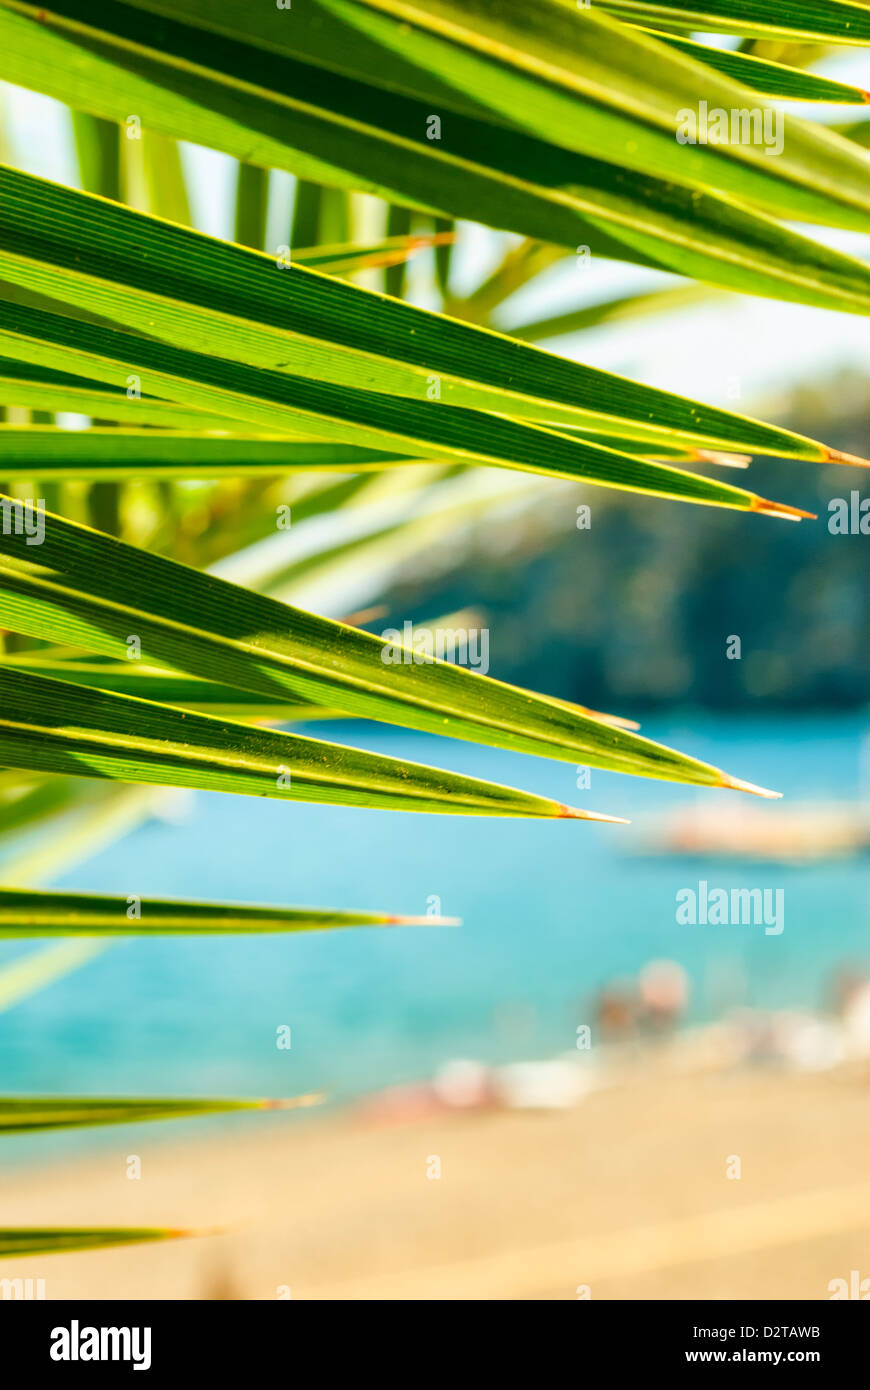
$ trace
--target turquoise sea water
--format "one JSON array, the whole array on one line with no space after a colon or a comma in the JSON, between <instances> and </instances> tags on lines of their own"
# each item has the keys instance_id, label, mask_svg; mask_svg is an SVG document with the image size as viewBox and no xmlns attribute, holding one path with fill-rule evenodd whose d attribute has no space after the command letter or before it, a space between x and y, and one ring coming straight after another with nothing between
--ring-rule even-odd
<instances>
[{"instance_id":1,"label":"turquoise sea water","mask_svg":"<svg viewBox=\"0 0 870 1390\"><path fill-rule=\"evenodd\" d=\"M691 1018L704 1020L729 1002L767 1007L823 1005L832 973L843 962L870 966L870 882L865 859L797 866L639 855L633 836L657 814L688 804L733 804L739 794L691 789L593 772L589 791L576 790L574 767L374 726L330 724L328 737L514 784L566 801L636 818L633 827L413 815L298 805L205 793L196 796L192 816L180 825L152 821L64 876L59 885L72 889L425 913L431 895L465 923L460 929L366 930L260 938L160 939L125 942L0 1017L0 1090L91 1093L291 1094L325 1086L336 1100L399 1081L427 1076L446 1059L465 1056L494 1062L552 1054L573 1047L576 1026L591 1019L590 998L603 983L662 955L682 962L692 981ZM865 720L856 716L751 720L688 715L645 722L643 731L798 800L858 799ZM774 937L755 926L678 926L674 895L701 878L716 886L784 889L785 931ZM292 1049L277 1050L275 1030L286 1023L292 1029ZM32 949L4 942L0 962Z\"/></svg>"}]
</instances>

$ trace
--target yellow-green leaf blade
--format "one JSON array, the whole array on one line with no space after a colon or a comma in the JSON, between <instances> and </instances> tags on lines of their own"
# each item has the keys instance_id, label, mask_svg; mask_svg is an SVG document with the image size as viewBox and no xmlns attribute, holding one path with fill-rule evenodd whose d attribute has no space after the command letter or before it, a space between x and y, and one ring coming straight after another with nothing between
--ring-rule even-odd
<instances>
[{"instance_id":1,"label":"yellow-green leaf blade","mask_svg":"<svg viewBox=\"0 0 870 1390\"><path fill-rule=\"evenodd\" d=\"M323 1098L319 1094L312 1093L279 1101L240 1098L130 1097L0 1096L0 1134L4 1134L134 1123L157 1120L192 1118L225 1113L300 1108L316 1104Z\"/></svg>"},{"instance_id":2,"label":"yellow-green leaf blade","mask_svg":"<svg viewBox=\"0 0 870 1390\"><path fill-rule=\"evenodd\" d=\"M16 1228L0 1228L0 1258L5 1259L36 1254L46 1255L78 1252L128 1244L169 1240L200 1234L195 1231L155 1227L20 1227Z\"/></svg>"},{"instance_id":3,"label":"yellow-green leaf blade","mask_svg":"<svg viewBox=\"0 0 870 1390\"><path fill-rule=\"evenodd\" d=\"M652 24L663 22L706 32L722 32L763 39L783 39L857 45L870 45L870 13L865 5L846 0L661 0L596 0L600 7L618 18Z\"/></svg>"},{"instance_id":4,"label":"yellow-green leaf blade","mask_svg":"<svg viewBox=\"0 0 870 1390\"><path fill-rule=\"evenodd\" d=\"M287 694L324 707L519 751L646 775L722 786L728 780L717 770L594 718L574 704L536 695L423 653L413 654L388 632L380 637L279 602L55 516L46 515L41 545L31 546L25 534L9 534L0 540L0 625L123 660L129 656L128 636L135 634L143 661L279 698ZM56 702L62 692L88 721L101 700L120 728L135 727L135 711L153 715L159 729L161 706L25 675L22 669L0 665L0 690L7 686L25 715L28 682ZM232 726L230 736L268 740L263 753L280 762L278 748L292 736ZM220 721L189 714L184 727L196 727L207 744L219 738ZM68 770L49 763L45 771Z\"/></svg>"},{"instance_id":5,"label":"yellow-green leaf blade","mask_svg":"<svg viewBox=\"0 0 870 1390\"><path fill-rule=\"evenodd\" d=\"M271 476L309 471L368 472L420 461L409 456L314 440L227 432L213 433L127 428L72 430L40 425L25 427L0 424L0 467L5 478L23 477L121 479L146 475L153 478L218 478L222 476Z\"/></svg>"},{"instance_id":6,"label":"yellow-green leaf blade","mask_svg":"<svg viewBox=\"0 0 870 1390\"><path fill-rule=\"evenodd\" d=\"M41 365L92 373L97 379L123 384L133 366L135 379L185 404L226 411L250 426L282 433L290 431L385 452L471 464L485 464L710 505L753 511L775 510L755 494L530 423L444 403L382 394L309 377L291 376L167 346L156 341L85 324L23 306L11 306L0 329L0 355L7 352ZM684 430L662 427L668 440L692 434L691 423L709 412L672 398L686 423ZM769 440L779 432L736 419L730 425L740 438ZM792 452L825 456L823 447L795 436ZM617 427L645 439L650 433L640 420ZM577 423L590 421L589 413L573 412ZM733 440L715 442L722 448L737 447ZM600 416L591 417L593 430Z\"/></svg>"}]
</instances>

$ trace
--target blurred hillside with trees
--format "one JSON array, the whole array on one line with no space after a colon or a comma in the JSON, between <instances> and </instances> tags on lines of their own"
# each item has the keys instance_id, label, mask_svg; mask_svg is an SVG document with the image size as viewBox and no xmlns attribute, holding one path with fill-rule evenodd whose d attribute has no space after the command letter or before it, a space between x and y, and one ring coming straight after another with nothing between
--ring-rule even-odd
<instances>
[{"instance_id":1,"label":"blurred hillside with trees","mask_svg":"<svg viewBox=\"0 0 870 1390\"><path fill-rule=\"evenodd\" d=\"M462 565L434 584L428 568L422 582L409 565L392 587L389 622L432 620L437 614L472 607L490 631L490 675L597 707L628 713L651 707L690 704L722 709L855 707L870 702L870 536L830 534L829 503L856 490L870 500L870 470L757 458L746 474L709 468L761 493L819 513L817 521L791 522L606 492L602 489L558 490L498 534L490 521L471 533ZM755 401L746 410L865 457L870 453L868 378L850 370L821 384L796 388L787 399ZM577 529L576 505L591 507L590 529ZM727 658L729 638L740 637L740 659Z\"/></svg>"}]
</instances>

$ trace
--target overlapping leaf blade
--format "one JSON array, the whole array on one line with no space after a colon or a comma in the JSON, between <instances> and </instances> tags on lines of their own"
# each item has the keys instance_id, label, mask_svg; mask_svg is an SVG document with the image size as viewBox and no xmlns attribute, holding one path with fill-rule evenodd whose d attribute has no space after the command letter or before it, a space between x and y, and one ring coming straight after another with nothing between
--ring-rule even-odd
<instances>
[{"instance_id":1,"label":"overlapping leaf blade","mask_svg":"<svg viewBox=\"0 0 870 1390\"><path fill-rule=\"evenodd\" d=\"M69 430L45 426L14 427L0 424L0 468L7 479L37 475L47 478L123 478L143 476L166 478L278 475L301 471L368 472L420 461L405 455L366 449L350 444L336 444L278 436L156 430L108 429Z\"/></svg>"},{"instance_id":2,"label":"overlapping leaf blade","mask_svg":"<svg viewBox=\"0 0 870 1390\"><path fill-rule=\"evenodd\" d=\"M621 19L651 24L662 22L704 32L722 32L763 39L790 39L854 45L870 45L870 15L866 5L846 0L662 0L597 0L600 8Z\"/></svg>"},{"instance_id":3,"label":"overlapping leaf blade","mask_svg":"<svg viewBox=\"0 0 870 1390\"><path fill-rule=\"evenodd\" d=\"M348 806L448 814L608 819L514 789L409 762L281 732L257 728L154 703L0 668L0 764L30 770Z\"/></svg>"},{"instance_id":4,"label":"overlapping leaf blade","mask_svg":"<svg viewBox=\"0 0 870 1390\"><path fill-rule=\"evenodd\" d=\"M672 35L655 34L659 40L752 89L769 97L781 99L863 105L868 102L868 93L857 87L748 53L721 48Z\"/></svg>"},{"instance_id":5,"label":"overlapping leaf blade","mask_svg":"<svg viewBox=\"0 0 870 1390\"><path fill-rule=\"evenodd\" d=\"M2 666L38 676L208 713L251 719L265 718L273 721L296 722L322 719L339 713L287 695L281 697L254 693L216 681L204 680L178 672L151 667L140 661L89 661L77 659L59 659L37 653L2 657ZM24 797L25 805L15 803L0 814L0 830L27 815L29 799ZM37 803L32 810L49 797L49 789L41 785L31 793ZM62 793L53 778L50 786L53 799L59 798Z\"/></svg>"},{"instance_id":6,"label":"overlapping leaf blade","mask_svg":"<svg viewBox=\"0 0 870 1390\"><path fill-rule=\"evenodd\" d=\"M344 275L360 270L402 266L419 252L431 248L436 250L450 244L454 238L452 233L398 235L384 238L378 242L366 245L350 243L298 249L293 249L292 258L296 263L334 275Z\"/></svg>"},{"instance_id":7,"label":"overlapping leaf blade","mask_svg":"<svg viewBox=\"0 0 870 1390\"><path fill-rule=\"evenodd\" d=\"M315 62L362 79L373 56L366 40L382 55L374 81L468 114L479 115L585 155L611 151L622 166L729 194L761 206L774 215L870 230L870 163L831 132L792 117L784 118L784 143L772 160L762 143L745 139L677 146L678 112L695 107L700 91L711 106L731 110L745 106L746 92L742 85L639 32L628 30L593 7L579 9L565 0L526 0L522 6L507 7L495 0L399 0L310 0L292 38L275 25L276 40ZM174 13L187 13L205 27L233 28L232 5L210 21L208 0L183 0ZM170 9L164 0L140 0L158 12Z\"/></svg>"},{"instance_id":8,"label":"overlapping leaf blade","mask_svg":"<svg viewBox=\"0 0 870 1390\"><path fill-rule=\"evenodd\" d=\"M410 652L399 644L292 607L52 515L45 517L42 544L31 547L25 534L9 534L0 541L0 625L125 660L131 633L137 637L142 660L281 699L288 692L311 703L405 726L521 751L638 774L715 785L728 783L722 772L591 717L577 706L527 692L446 662ZM80 717L93 737L101 727L128 738L150 730L141 755L153 774L160 761L159 738L177 739L183 727L201 750L231 748L226 789L255 790L274 795L277 764L292 761L293 736L250 729L133 700L26 675L19 669L0 666L0 689L19 711L14 719L0 701L0 719L14 722L39 711L45 727L67 701L65 724L74 730ZM448 775L418 769L386 775L377 786L378 760L352 750L336 749L337 768L321 783L315 774L325 745L298 739L298 766L292 787L317 799L338 800L343 778L375 778L378 805L398 795L404 775L409 803L450 795ZM85 771L87 749L74 744L56 762L38 735L27 744L43 761L8 763L51 771ZM465 792L456 783L449 810L493 804L502 793L470 784ZM0 736L0 767L9 761L5 748L16 739L11 728ZM220 770L206 771L200 755L200 775L222 786ZM344 785L352 804L367 804L364 793ZM248 753L253 761L250 783L243 767ZM533 814L560 814L539 804ZM100 745L100 768L106 767L107 750Z\"/></svg>"},{"instance_id":9,"label":"overlapping leaf blade","mask_svg":"<svg viewBox=\"0 0 870 1390\"><path fill-rule=\"evenodd\" d=\"M434 314L297 266L281 270L267 257L8 169L0 169L0 273L66 303L96 305L104 315L150 336L146 338L116 337L111 329L54 315L25 305L7 305L0 350L8 357L126 387L131 373L141 374L142 394L168 397L212 414L225 413L266 430L312 434L312 414L343 422L343 436L360 444L389 449L403 428L419 435L418 454L446 445L443 404L655 440L676 437L719 447L824 459L825 448L791 433L575 363L493 332ZM265 374L229 373L201 352L203 347ZM847 259L856 306L870 270ZM74 266L62 254L61 228L76 239L77 255ZM272 409L245 407L243 396L257 396L259 386ZM496 441L500 423L487 419L482 429ZM194 356L173 357L156 339ZM363 429L382 433L370 442ZM237 389L220 393L221 381ZM552 456L559 446L543 441Z\"/></svg>"},{"instance_id":10,"label":"overlapping leaf blade","mask_svg":"<svg viewBox=\"0 0 870 1390\"><path fill-rule=\"evenodd\" d=\"M251 52L245 80L261 86L271 55L312 65L356 81L429 102L433 111L454 111L498 123L585 155L613 149L630 168L734 194L779 215L868 229L867 162L839 138L791 117L787 123L786 147L773 162L762 148L746 142L678 148L674 141L677 111L695 102L702 86L711 105L739 109L746 94L741 85L599 12L597 6L579 9L565 0L530 0L509 9L495 0L368 0L308 0L288 26L270 9L252 13L243 0L226 0L219 8L204 0L134 0L133 6L93 5L92 0L65 0L56 10L58 21L96 27L101 36L153 50L157 19L164 47L190 78L212 51L223 54L232 74Z\"/></svg>"},{"instance_id":11,"label":"overlapping leaf blade","mask_svg":"<svg viewBox=\"0 0 870 1390\"><path fill-rule=\"evenodd\" d=\"M0 36L10 77L122 122L132 109L149 125L266 165L291 169L314 179L375 191L389 199L506 228L573 247L589 243L596 255L611 255L691 275L723 286L831 307L854 308L844 258L710 193L699 203L681 185L690 159L713 155L712 147L679 147L669 136L667 177L656 179L645 153L635 161L636 181L626 180L618 166L638 142L617 140L611 165L515 130L507 140L487 120L453 113L450 140L426 140L428 102L332 72L326 82L322 70L246 44L252 16L245 9L240 31L227 40L125 7L101 4L86 15L94 25L134 23L133 47L105 44L76 29L75 41L53 30L56 9L41 24L0 6ZM823 132L821 164L831 176L836 159L861 159L844 141L834 150ZM198 18L209 26L233 17L227 7L208 6ZM158 32L166 49L178 48L173 64L136 46L151 47ZM672 53L692 69L709 97L710 70ZM277 46L282 16L269 15L266 33ZM766 160L759 174L770 184L781 161ZM745 106L741 88L731 83L728 106ZM640 68L659 73L659 44L654 62L647 55ZM595 156L608 146L598 135L589 145ZM847 177L829 179L837 192L849 185ZM299 16L294 16L291 44L299 42ZM276 64L271 89L262 87ZM617 56L626 52L622 29ZM721 187L712 176L703 187ZM810 185L821 187L815 168ZM217 71L200 65L205 56Z\"/></svg>"},{"instance_id":12,"label":"overlapping leaf blade","mask_svg":"<svg viewBox=\"0 0 870 1390\"><path fill-rule=\"evenodd\" d=\"M309 377L293 376L170 347L146 338L97 327L22 306L11 306L0 329L0 351L31 359L39 366L70 368L120 386L131 379L195 407L224 410L254 428L319 436L324 440L351 441L369 449L439 458L462 464L487 464L738 510L789 512L749 492L532 424L462 407L445 408L441 402L386 395ZM660 427L668 439L685 437L702 415L718 414L674 398L676 428ZM788 433L719 412L742 439L788 438ZM825 457L823 447L794 435L793 453ZM641 421L630 421L622 427L644 439L649 431ZM576 412L577 421L588 421L588 414Z\"/></svg>"},{"instance_id":13,"label":"overlapping leaf blade","mask_svg":"<svg viewBox=\"0 0 870 1390\"><path fill-rule=\"evenodd\" d=\"M233 429L233 422L224 416L214 415L145 394L140 395L110 388L90 378L40 368L30 363L17 362L6 357L0 357L0 404L37 411L82 413L104 421L115 421L136 427L151 426L168 429L201 431ZM0 297L0 319L4 305Z\"/></svg>"}]
</instances>

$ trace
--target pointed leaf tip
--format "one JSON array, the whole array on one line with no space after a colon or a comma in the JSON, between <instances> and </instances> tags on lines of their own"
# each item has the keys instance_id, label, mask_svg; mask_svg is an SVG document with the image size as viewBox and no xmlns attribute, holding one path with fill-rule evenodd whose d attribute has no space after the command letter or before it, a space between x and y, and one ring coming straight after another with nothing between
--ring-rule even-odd
<instances>
[{"instance_id":1,"label":"pointed leaf tip","mask_svg":"<svg viewBox=\"0 0 870 1390\"><path fill-rule=\"evenodd\" d=\"M764 788L744 780L733 777L726 773L722 773L720 785L724 788L747 792L768 799L781 799L783 793Z\"/></svg>"},{"instance_id":2,"label":"pointed leaf tip","mask_svg":"<svg viewBox=\"0 0 870 1390\"><path fill-rule=\"evenodd\" d=\"M322 1104L326 1098L326 1092L311 1092L296 1097L276 1098L267 1098L259 1101L259 1108L263 1110L288 1110L294 1108L303 1108Z\"/></svg>"},{"instance_id":3,"label":"pointed leaf tip","mask_svg":"<svg viewBox=\"0 0 870 1390\"><path fill-rule=\"evenodd\" d=\"M394 926L462 926L462 919L457 917L415 915L398 915L384 918L385 925Z\"/></svg>"},{"instance_id":4,"label":"pointed leaf tip","mask_svg":"<svg viewBox=\"0 0 870 1390\"><path fill-rule=\"evenodd\" d=\"M229 1224L222 1226L214 1226L198 1228L167 1228L166 1237L170 1239L201 1238L227 1234L238 1228Z\"/></svg>"},{"instance_id":5,"label":"pointed leaf tip","mask_svg":"<svg viewBox=\"0 0 870 1390\"><path fill-rule=\"evenodd\" d=\"M858 467L870 467L870 461L858 456L831 448L825 447L825 462L841 464Z\"/></svg>"},{"instance_id":6,"label":"pointed leaf tip","mask_svg":"<svg viewBox=\"0 0 870 1390\"><path fill-rule=\"evenodd\" d=\"M788 505L772 501L756 496L753 500L750 510L756 512L774 516L794 521L799 521L803 519L817 519L817 515Z\"/></svg>"},{"instance_id":7,"label":"pointed leaf tip","mask_svg":"<svg viewBox=\"0 0 870 1390\"><path fill-rule=\"evenodd\" d=\"M557 817L600 822L620 824L629 824L630 822L625 818L583 810L560 803Z\"/></svg>"}]
</instances>

